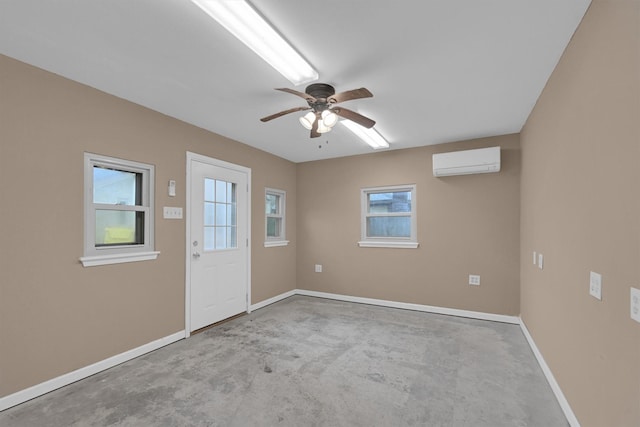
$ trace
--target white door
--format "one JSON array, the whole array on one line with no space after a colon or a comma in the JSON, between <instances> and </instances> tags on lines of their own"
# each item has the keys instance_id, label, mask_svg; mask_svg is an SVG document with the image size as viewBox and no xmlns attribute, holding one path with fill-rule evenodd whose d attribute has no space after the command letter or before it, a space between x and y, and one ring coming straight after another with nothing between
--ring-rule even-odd
<instances>
[{"instance_id":1,"label":"white door","mask_svg":"<svg viewBox=\"0 0 640 427\"><path fill-rule=\"evenodd\" d=\"M186 319L189 332L196 330L248 310L249 282L249 250L248 246L249 228L249 194L250 170L243 167L188 153L188 178L189 182L188 197L188 225L187 308Z\"/></svg>"}]
</instances>

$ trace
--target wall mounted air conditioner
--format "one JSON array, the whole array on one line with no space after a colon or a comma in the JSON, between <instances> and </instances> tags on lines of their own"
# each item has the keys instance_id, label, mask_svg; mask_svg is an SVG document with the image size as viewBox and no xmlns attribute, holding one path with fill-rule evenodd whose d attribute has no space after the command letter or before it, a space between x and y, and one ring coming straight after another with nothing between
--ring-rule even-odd
<instances>
[{"instance_id":1,"label":"wall mounted air conditioner","mask_svg":"<svg viewBox=\"0 0 640 427\"><path fill-rule=\"evenodd\" d=\"M500 172L500 146L486 148L476 149L445 153L433 154L433 176L438 177L460 175L485 173Z\"/></svg>"}]
</instances>

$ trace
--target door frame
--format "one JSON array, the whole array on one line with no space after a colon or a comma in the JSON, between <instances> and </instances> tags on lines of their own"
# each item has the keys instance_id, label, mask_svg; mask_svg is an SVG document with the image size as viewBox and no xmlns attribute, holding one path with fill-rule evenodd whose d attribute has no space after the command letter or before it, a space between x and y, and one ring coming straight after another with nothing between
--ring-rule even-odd
<instances>
[{"instance_id":1,"label":"door frame","mask_svg":"<svg viewBox=\"0 0 640 427\"><path fill-rule=\"evenodd\" d=\"M185 232L186 236L185 257L185 326L186 338L191 335L190 325L191 323L191 306L190 302L191 290L191 238L191 205L192 199L191 192L192 162L196 161L217 167L225 168L238 172L243 173L247 175L247 222L245 225L247 232L247 267L246 312L251 313L251 202L251 169L249 168L199 154L187 151L186 154L186 176L185 193L186 197L185 216Z\"/></svg>"}]
</instances>

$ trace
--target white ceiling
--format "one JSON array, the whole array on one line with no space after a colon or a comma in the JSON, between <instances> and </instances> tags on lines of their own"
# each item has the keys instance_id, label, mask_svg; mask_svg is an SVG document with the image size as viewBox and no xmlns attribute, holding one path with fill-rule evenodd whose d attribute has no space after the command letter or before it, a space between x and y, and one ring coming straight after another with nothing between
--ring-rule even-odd
<instances>
[{"instance_id":1,"label":"white ceiling","mask_svg":"<svg viewBox=\"0 0 640 427\"><path fill-rule=\"evenodd\" d=\"M376 129L397 149L519 132L591 0L577 0L251 0L254 7L286 37L320 73L319 82L331 83L339 92L365 86L375 97L351 101L343 105L377 121ZM258 118L292 107L305 105L304 100L272 88L294 86L188 0L0 0L0 53L34 65L295 162L367 153L373 151L341 125L313 140L298 122L299 112L263 124Z\"/></svg>"}]
</instances>

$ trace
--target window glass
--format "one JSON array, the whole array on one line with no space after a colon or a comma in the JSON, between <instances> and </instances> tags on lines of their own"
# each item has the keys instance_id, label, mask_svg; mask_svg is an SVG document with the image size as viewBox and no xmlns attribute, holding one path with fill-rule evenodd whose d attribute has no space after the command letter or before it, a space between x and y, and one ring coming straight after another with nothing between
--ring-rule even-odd
<instances>
[{"instance_id":1,"label":"window glass","mask_svg":"<svg viewBox=\"0 0 640 427\"><path fill-rule=\"evenodd\" d=\"M369 204L369 213L392 212L411 212L411 191L399 191L397 192L372 193L368 195Z\"/></svg>"},{"instance_id":2,"label":"window glass","mask_svg":"<svg viewBox=\"0 0 640 427\"><path fill-rule=\"evenodd\" d=\"M280 234L280 230L281 218L276 218L271 217L267 218L267 237L278 237Z\"/></svg>"},{"instance_id":3,"label":"window glass","mask_svg":"<svg viewBox=\"0 0 640 427\"><path fill-rule=\"evenodd\" d=\"M142 174L138 173L107 168L100 166L93 166L93 203L100 204L123 205L141 205L141 190Z\"/></svg>"},{"instance_id":4,"label":"window glass","mask_svg":"<svg viewBox=\"0 0 640 427\"><path fill-rule=\"evenodd\" d=\"M98 209L95 216L96 221L95 226L95 241L96 247L111 245L123 245L140 244L144 243L144 216L142 212Z\"/></svg>"},{"instance_id":5,"label":"window glass","mask_svg":"<svg viewBox=\"0 0 640 427\"><path fill-rule=\"evenodd\" d=\"M397 216L393 217L367 217L367 237L398 237L409 238L411 235L411 217L402 217Z\"/></svg>"}]
</instances>

